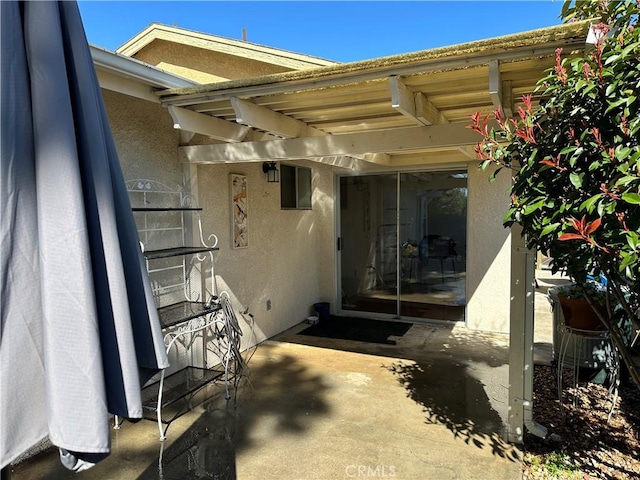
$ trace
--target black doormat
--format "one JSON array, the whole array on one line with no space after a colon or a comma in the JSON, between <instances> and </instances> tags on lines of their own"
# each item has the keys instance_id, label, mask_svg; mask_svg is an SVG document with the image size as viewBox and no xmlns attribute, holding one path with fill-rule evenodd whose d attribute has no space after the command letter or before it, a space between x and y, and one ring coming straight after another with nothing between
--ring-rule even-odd
<instances>
[{"instance_id":1,"label":"black doormat","mask_svg":"<svg viewBox=\"0 0 640 480\"><path fill-rule=\"evenodd\" d=\"M376 320L351 317L332 316L329 319L321 321L320 323L313 325L298 333L300 335L304 335L321 337L374 343L395 345L397 340L388 337L401 337L414 325L410 323Z\"/></svg>"}]
</instances>

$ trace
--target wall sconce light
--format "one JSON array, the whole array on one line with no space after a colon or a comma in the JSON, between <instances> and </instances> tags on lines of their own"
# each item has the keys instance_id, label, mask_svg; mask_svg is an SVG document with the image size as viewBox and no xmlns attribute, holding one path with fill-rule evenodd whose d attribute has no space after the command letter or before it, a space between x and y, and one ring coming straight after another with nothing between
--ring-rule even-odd
<instances>
[{"instance_id":1,"label":"wall sconce light","mask_svg":"<svg viewBox=\"0 0 640 480\"><path fill-rule=\"evenodd\" d=\"M263 171L266 175L266 179L268 183L279 183L279 172L276 166L276 162L264 162L262 167Z\"/></svg>"}]
</instances>

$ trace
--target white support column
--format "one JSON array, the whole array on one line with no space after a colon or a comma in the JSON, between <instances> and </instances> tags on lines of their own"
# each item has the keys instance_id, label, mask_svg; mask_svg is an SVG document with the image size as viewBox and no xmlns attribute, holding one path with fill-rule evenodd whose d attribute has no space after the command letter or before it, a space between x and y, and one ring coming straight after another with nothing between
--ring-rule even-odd
<instances>
[{"instance_id":1,"label":"white support column","mask_svg":"<svg viewBox=\"0 0 640 480\"><path fill-rule=\"evenodd\" d=\"M532 415L533 400L532 395L533 385L534 313L535 279L535 252L527 249L519 227L513 227L511 234L511 272L510 317L509 367L509 390L508 441L515 443L523 443L525 428L536 436L545 437L547 433L546 428L533 422Z\"/></svg>"},{"instance_id":2,"label":"white support column","mask_svg":"<svg viewBox=\"0 0 640 480\"><path fill-rule=\"evenodd\" d=\"M509 393L508 428L508 442L522 443L524 436L524 371L526 367L525 354L525 292L526 256L521 252L524 248L524 243L521 237L519 228L513 228L511 234L511 272L510 305L509 361Z\"/></svg>"}]
</instances>

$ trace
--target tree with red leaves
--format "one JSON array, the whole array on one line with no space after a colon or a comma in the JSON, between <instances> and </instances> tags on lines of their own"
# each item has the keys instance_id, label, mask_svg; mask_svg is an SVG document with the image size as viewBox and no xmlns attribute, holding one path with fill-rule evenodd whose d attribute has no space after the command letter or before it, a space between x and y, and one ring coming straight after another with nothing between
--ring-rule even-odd
<instances>
[{"instance_id":1,"label":"tree with red leaves","mask_svg":"<svg viewBox=\"0 0 640 480\"><path fill-rule=\"evenodd\" d=\"M598 18L593 27L597 41L581 55L556 50L556 65L539 81L535 93L524 97L516 118L505 119L499 110L487 116L477 113L471 116L471 128L484 138L475 148L483 169L496 165L492 178L502 169L512 171L511 204L504 220L506 226L520 224L528 247L547 253L552 259L552 271L564 271L585 291L589 275L606 277L607 283L607 314L599 314L602 324L607 328L635 383L640 389L640 375L632 360L632 354L638 352L640 325L640 108L640 55L639 0L609 0L591 1L572 0L564 2L562 16L565 21ZM493 118L498 124L497 128L488 127ZM540 99L534 106L533 98Z\"/></svg>"}]
</instances>

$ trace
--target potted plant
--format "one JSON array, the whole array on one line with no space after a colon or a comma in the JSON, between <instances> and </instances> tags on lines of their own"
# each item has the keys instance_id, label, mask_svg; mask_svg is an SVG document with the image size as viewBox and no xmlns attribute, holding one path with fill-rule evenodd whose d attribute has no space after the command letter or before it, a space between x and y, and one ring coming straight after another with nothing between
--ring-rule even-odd
<instances>
[{"instance_id":1,"label":"potted plant","mask_svg":"<svg viewBox=\"0 0 640 480\"><path fill-rule=\"evenodd\" d=\"M594 282L586 282L581 286L575 283L568 284L557 288L556 292L560 306L562 310L565 325L572 328L583 330L597 330L605 328L594 308L598 310L601 315L607 315L606 302L606 291L603 286ZM587 298L591 298L591 304Z\"/></svg>"}]
</instances>

